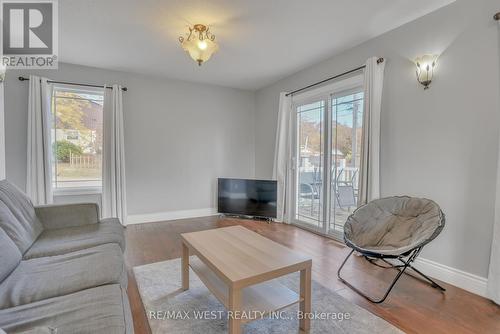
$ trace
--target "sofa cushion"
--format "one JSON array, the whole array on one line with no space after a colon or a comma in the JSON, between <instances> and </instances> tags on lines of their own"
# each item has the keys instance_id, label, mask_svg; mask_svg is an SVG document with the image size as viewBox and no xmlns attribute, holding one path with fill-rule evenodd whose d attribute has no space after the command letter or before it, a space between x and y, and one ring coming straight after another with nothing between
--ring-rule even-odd
<instances>
[{"instance_id":1,"label":"sofa cushion","mask_svg":"<svg viewBox=\"0 0 500 334\"><path fill-rule=\"evenodd\" d=\"M125 289L127 285L127 275L121 248L116 244L106 244L91 248L57 256L37 258L23 261L16 268L0 285L0 309L4 309L34 302L44 299L70 294L82 290L108 284L121 284Z\"/></svg>"},{"instance_id":2,"label":"sofa cushion","mask_svg":"<svg viewBox=\"0 0 500 334\"><path fill-rule=\"evenodd\" d=\"M23 254L26 252L43 230L43 227L35 214L35 210L29 198L16 187L7 181L3 179L0 183L0 225L5 231Z\"/></svg>"},{"instance_id":3,"label":"sofa cushion","mask_svg":"<svg viewBox=\"0 0 500 334\"><path fill-rule=\"evenodd\" d=\"M125 247L124 229L117 218L105 219L98 223L73 227L54 229L45 229L33 245L24 255L24 259L39 257L59 255L108 243L118 243L123 251Z\"/></svg>"},{"instance_id":4,"label":"sofa cushion","mask_svg":"<svg viewBox=\"0 0 500 334\"><path fill-rule=\"evenodd\" d=\"M113 284L84 290L68 295L42 300L37 302L6 309L0 311L0 327L9 333L27 330L38 326L54 328L59 333L69 334L73 333L86 334L114 334L133 333L132 319L125 289L117 284Z\"/></svg>"},{"instance_id":5,"label":"sofa cushion","mask_svg":"<svg viewBox=\"0 0 500 334\"><path fill-rule=\"evenodd\" d=\"M5 232L4 230L0 228L0 282L4 281L10 273L16 269L21 260L22 256L18 248L10 238Z\"/></svg>"},{"instance_id":6,"label":"sofa cushion","mask_svg":"<svg viewBox=\"0 0 500 334\"><path fill-rule=\"evenodd\" d=\"M72 203L68 204L59 204L36 206L35 209L37 216L42 224L44 229L53 229L71 227L91 224L95 224L99 222L99 208L97 203Z\"/></svg>"},{"instance_id":7,"label":"sofa cushion","mask_svg":"<svg viewBox=\"0 0 500 334\"><path fill-rule=\"evenodd\" d=\"M50 327L35 327L25 331L20 332L18 331L17 330L15 334L57 334L57 331L54 329ZM6 334L5 332L0 329L0 334Z\"/></svg>"}]
</instances>

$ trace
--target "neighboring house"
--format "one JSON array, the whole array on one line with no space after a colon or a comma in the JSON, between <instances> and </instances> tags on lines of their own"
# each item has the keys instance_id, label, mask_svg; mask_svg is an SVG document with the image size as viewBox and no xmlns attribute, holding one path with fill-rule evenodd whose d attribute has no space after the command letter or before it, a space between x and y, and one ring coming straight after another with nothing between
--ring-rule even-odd
<instances>
[{"instance_id":1,"label":"neighboring house","mask_svg":"<svg viewBox=\"0 0 500 334\"><path fill-rule=\"evenodd\" d=\"M82 148L83 152L89 154L93 154L97 153L96 143L97 141L97 131L91 130L84 130L62 129L52 129L52 135L54 139L54 134L57 141L67 141L72 143Z\"/></svg>"},{"instance_id":2,"label":"neighboring house","mask_svg":"<svg viewBox=\"0 0 500 334\"><path fill-rule=\"evenodd\" d=\"M102 152L102 130L103 124L102 109L102 105L93 101L89 101L90 103L85 105L82 109L83 114L82 121L84 129L63 129L59 128L54 131L52 128L52 137L58 141L68 141L82 148L83 152L87 154L94 154Z\"/></svg>"}]
</instances>

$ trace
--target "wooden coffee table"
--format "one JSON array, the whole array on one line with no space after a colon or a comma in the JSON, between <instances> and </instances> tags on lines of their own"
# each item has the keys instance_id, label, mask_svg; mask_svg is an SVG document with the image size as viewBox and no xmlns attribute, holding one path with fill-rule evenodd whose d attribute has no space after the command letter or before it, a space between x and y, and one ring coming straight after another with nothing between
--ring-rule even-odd
<instances>
[{"instance_id":1,"label":"wooden coffee table","mask_svg":"<svg viewBox=\"0 0 500 334\"><path fill-rule=\"evenodd\" d=\"M268 313L280 310L296 303L300 303L300 311L304 314L311 313L311 270L312 260L241 226L233 226L224 228L182 234L182 286L184 290L189 289L189 266L194 271L205 285L228 310L229 334L241 334L241 324L256 319L249 319L248 315L255 314L255 311ZM300 295L272 279L300 270ZM308 333L310 327L310 320L306 317L301 317L299 321L300 328ZM197 256L190 259L190 253Z\"/></svg>"}]
</instances>

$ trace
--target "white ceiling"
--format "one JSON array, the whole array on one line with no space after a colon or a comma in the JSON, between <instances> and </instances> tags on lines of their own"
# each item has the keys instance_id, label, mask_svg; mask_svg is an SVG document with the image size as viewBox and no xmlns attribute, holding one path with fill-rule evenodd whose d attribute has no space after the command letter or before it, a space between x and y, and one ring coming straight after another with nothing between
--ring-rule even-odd
<instances>
[{"instance_id":1,"label":"white ceiling","mask_svg":"<svg viewBox=\"0 0 500 334\"><path fill-rule=\"evenodd\" d=\"M455 0L226 0L65 0L59 2L59 60L64 62L213 84L252 90L263 87L299 70L424 15ZM178 37L184 34L188 26L197 23L209 24L220 46L219 51L206 63L199 68L179 46Z\"/></svg>"}]
</instances>

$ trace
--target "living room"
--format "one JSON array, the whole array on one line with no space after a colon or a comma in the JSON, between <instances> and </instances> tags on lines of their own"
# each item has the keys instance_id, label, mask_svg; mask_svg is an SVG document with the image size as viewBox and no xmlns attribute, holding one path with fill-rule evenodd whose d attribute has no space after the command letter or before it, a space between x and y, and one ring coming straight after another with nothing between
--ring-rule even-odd
<instances>
[{"instance_id":1,"label":"living room","mask_svg":"<svg viewBox=\"0 0 500 334\"><path fill-rule=\"evenodd\" d=\"M2 56L0 75L0 333L500 333L500 5L497 0L401 0L227 1L42 0L34 1L1 0Z\"/></svg>"}]
</instances>

